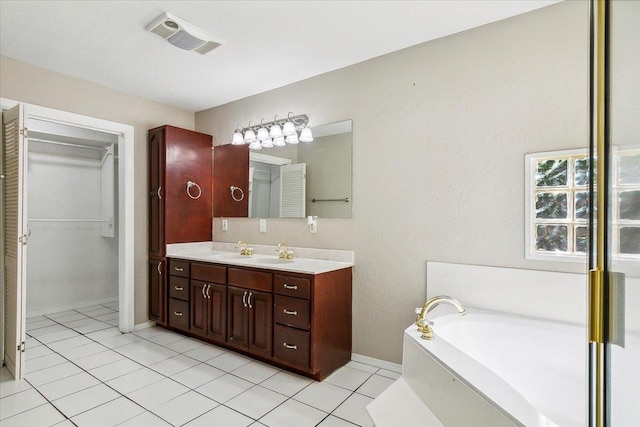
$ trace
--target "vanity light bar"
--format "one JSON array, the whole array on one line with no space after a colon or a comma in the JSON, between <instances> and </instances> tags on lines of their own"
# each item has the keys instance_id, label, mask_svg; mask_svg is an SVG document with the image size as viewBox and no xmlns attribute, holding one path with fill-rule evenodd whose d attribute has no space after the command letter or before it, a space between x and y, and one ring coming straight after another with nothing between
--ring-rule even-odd
<instances>
[{"instance_id":1,"label":"vanity light bar","mask_svg":"<svg viewBox=\"0 0 640 427\"><path fill-rule=\"evenodd\" d=\"M259 125L254 125L249 122L249 126L243 128L237 127L233 135L232 144L237 145L249 144L251 149L269 148L275 146L284 146L285 142L289 144L296 144L300 141L305 142L310 142L314 140L310 128L308 128L309 119L306 114L298 115L294 115L291 111L286 119L277 119L277 114L272 122L264 122L264 117ZM300 134L298 137L298 130Z\"/></svg>"}]
</instances>

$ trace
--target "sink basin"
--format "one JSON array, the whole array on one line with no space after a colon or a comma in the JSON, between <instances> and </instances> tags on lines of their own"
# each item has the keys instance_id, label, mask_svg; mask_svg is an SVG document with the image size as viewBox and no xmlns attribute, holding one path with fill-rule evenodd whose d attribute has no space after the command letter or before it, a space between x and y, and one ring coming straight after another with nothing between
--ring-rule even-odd
<instances>
[{"instance_id":1,"label":"sink basin","mask_svg":"<svg viewBox=\"0 0 640 427\"><path fill-rule=\"evenodd\" d=\"M285 264L292 263L295 261L291 259L271 258L261 258L254 260L258 263L271 264Z\"/></svg>"}]
</instances>

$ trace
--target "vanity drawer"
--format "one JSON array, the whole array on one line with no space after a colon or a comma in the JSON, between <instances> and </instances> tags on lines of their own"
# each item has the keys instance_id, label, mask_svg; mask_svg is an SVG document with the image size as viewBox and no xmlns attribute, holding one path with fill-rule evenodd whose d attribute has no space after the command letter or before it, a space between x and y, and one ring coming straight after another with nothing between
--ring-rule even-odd
<instances>
[{"instance_id":1,"label":"vanity drawer","mask_svg":"<svg viewBox=\"0 0 640 427\"><path fill-rule=\"evenodd\" d=\"M273 288L273 275L269 273L251 270L247 270L234 268L228 268L228 284L233 286L265 291L266 292L272 292Z\"/></svg>"},{"instance_id":2,"label":"vanity drawer","mask_svg":"<svg viewBox=\"0 0 640 427\"><path fill-rule=\"evenodd\" d=\"M300 298L310 299L310 279L306 278L297 277L281 275L275 275L274 280L274 293L282 295Z\"/></svg>"},{"instance_id":3,"label":"vanity drawer","mask_svg":"<svg viewBox=\"0 0 640 427\"><path fill-rule=\"evenodd\" d=\"M274 319L276 323L294 327L308 331L310 328L310 305L308 300L276 295L274 299Z\"/></svg>"},{"instance_id":4,"label":"vanity drawer","mask_svg":"<svg viewBox=\"0 0 640 427\"><path fill-rule=\"evenodd\" d=\"M181 299L179 300L189 301L190 294L189 285L189 279L183 277L169 276L169 296L172 298Z\"/></svg>"},{"instance_id":5,"label":"vanity drawer","mask_svg":"<svg viewBox=\"0 0 640 427\"><path fill-rule=\"evenodd\" d=\"M169 326L185 330L189 330L189 302L171 298L169 300Z\"/></svg>"},{"instance_id":6,"label":"vanity drawer","mask_svg":"<svg viewBox=\"0 0 640 427\"><path fill-rule=\"evenodd\" d=\"M222 266L209 264L191 263L191 278L203 281L209 282L213 282L223 284L227 284L227 268Z\"/></svg>"},{"instance_id":7,"label":"vanity drawer","mask_svg":"<svg viewBox=\"0 0 640 427\"><path fill-rule=\"evenodd\" d=\"M305 370L309 368L310 362L310 332L303 331L285 326L274 325L274 349L273 351L274 359Z\"/></svg>"},{"instance_id":8,"label":"vanity drawer","mask_svg":"<svg viewBox=\"0 0 640 427\"><path fill-rule=\"evenodd\" d=\"M182 261L171 259L169 263L169 275L184 277L189 277L189 271L190 263L187 261Z\"/></svg>"}]
</instances>

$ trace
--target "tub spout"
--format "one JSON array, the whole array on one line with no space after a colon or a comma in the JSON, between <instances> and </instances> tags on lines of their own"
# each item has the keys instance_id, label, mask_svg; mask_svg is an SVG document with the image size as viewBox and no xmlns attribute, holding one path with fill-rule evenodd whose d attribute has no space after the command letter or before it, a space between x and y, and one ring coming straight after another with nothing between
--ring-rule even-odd
<instances>
[{"instance_id":1,"label":"tub spout","mask_svg":"<svg viewBox=\"0 0 640 427\"><path fill-rule=\"evenodd\" d=\"M461 315L465 315L466 311L460 302L453 298L446 296L437 296L432 298L431 298L426 302L422 308L416 308L416 315L417 313L416 324L418 327L418 331L422 333L421 338L424 339L429 340L433 339L433 330L425 316L434 308L441 303L446 303L455 307Z\"/></svg>"}]
</instances>

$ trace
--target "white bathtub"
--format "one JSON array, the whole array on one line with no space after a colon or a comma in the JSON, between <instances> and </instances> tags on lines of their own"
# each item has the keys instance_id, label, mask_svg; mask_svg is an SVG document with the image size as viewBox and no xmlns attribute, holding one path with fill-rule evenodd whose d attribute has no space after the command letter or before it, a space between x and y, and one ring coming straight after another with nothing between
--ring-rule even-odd
<instances>
[{"instance_id":1,"label":"white bathtub","mask_svg":"<svg viewBox=\"0 0 640 427\"><path fill-rule=\"evenodd\" d=\"M470 309L467 315L451 314L451 307L440 306L430 313L435 337L432 341L422 340L414 325L405 330L403 356L403 376L396 387L380 397L382 403L391 394L404 388L415 394L438 421L431 424L419 423L415 425L474 426L508 426L512 425L574 427L586 425L587 351L585 327ZM640 341L637 336L628 336L625 350L612 347L613 364L612 387L614 391L612 426L640 426ZM400 399L396 398L392 411L403 412ZM376 405L372 405L374 410L370 412L377 426L382 427L386 423L376 420L374 414ZM406 426L412 425L411 421L404 421Z\"/></svg>"}]
</instances>

